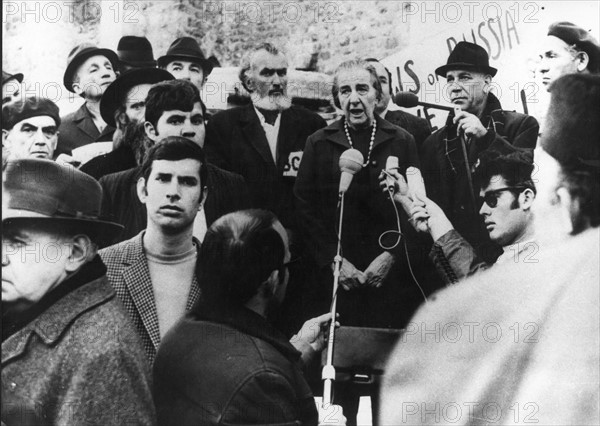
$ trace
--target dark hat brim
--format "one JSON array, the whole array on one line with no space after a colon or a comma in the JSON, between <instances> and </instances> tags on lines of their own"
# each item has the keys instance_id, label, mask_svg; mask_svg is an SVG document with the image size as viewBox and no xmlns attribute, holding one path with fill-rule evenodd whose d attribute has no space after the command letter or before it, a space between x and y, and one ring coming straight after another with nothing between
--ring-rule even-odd
<instances>
[{"instance_id":1,"label":"dark hat brim","mask_svg":"<svg viewBox=\"0 0 600 426\"><path fill-rule=\"evenodd\" d=\"M107 87L100 101L100 113L104 121L111 126L116 127L116 123L114 118L114 114L129 90L133 87L142 84L153 84L168 80L175 80L174 76L166 70L157 68L138 68L126 72L119 77Z\"/></svg>"},{"instance_id":2,"label":"dark hat brim","mask_svg":"<svg viewBox=\"0 0 600 426\"><path fill-rule=\"evenodd\" d=\"M120 59L119 62L122 65L126 65L131 67L140 68L153 68L157 66L157 62L156 60L148 61L136 61L126 60Z\"/></svg>"},{"instance_id":3,"label":"dark hat brim","mask_svg":"<svg viewBox=\"0 0 600 426\"><path fill-rule=\"evenodd\" d=\"M17 73L15 74L6 76L8 77L2 81L2 83L3 85L9 81L13 79L17 80L20 83L22 83L24 76L22 73Z\"/></svg>"},{"instance_id":4,"label":"dark hat brim","mask_svg":"<svg viewBox=\"0 0 600 426\"><path fill-rule=\"evenodd\" d=\"M55 217L28 215L26 211L23 215L8 217L3 217L2 221L3 227L13 223L42 222L60 224L60 223L69 224L78 224L84 228L87 236L101 248L114 244L123 231L124 226L117 223L100 219L96 220L92 219Z\"/></svg>"},{"instance_id":5,"label":"dark hat brim","mask_svg":"<svg viewBox=\"0 0 600 426\"><path fill-rule=\"evenodd\" d=\"M63 84L70 92L75 93L73 89L73 76L77 69L84 61L93 56L100 55L107 57L112 64L115 72L119 64L119 60L117 54L113 51L109 49L99 48L95 48L86 51L78 55L68 64L63 77Z\"/></svg>"},{"instance_id":6,"label":"dark hat brim","mask_svg":"<svg viewBox=\"0 0 600 426\"><path fill-rule=\"evenodd\" d=\"M187 61L196 62L200 64L204 72L204 77L207 77L212 71L214 67L213 63L207 59L199 56L180 54L173 55L165 55L157 59L158 67L164 68L171 62L178 59Z\"/></svg>"},{"instance_id":7,"label":"dark hat brim","mask_svg":"<svg viewBox=\"0 0 600 426\"><path fill-rule=\"evenodd\" d=\"M457 70L465 70L482 72L490 75L493 77L497 74L497 69L493 67L489 66L478 66L473 64L467 63L460 62L456 63L452 63L441 66L436 69L435 72L437 75L445 78L448 71Z\"/></svg>"}]
</instances>

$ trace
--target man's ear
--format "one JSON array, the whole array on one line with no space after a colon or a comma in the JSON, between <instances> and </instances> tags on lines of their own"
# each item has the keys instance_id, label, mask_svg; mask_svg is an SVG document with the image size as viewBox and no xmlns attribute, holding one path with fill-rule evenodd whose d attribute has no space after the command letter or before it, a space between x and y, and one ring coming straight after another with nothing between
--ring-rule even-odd
<instances>
[{"instance_id":1,"label":"man's ear","mask_svg":"<svg viewBox=\"0 0 600 426\"><path fill-rule=\"evenodd\" d=\"M585 71L589 64L589 55L585 52L582 51L577 53L576 57L575 57L578 62L577 67L577 72L581 72Z\"/></svg>"},{"instance_id":2,"label":"man's ear","mask_svg":"<svg viewBox=\"0 0 600 426\"><path fill-rule=\"evenodd\" d=\"M148 121L144 121L144 127L146 135L152 140L156 142L158 138L158 135L156 130L153 124Z\"/></svg>"},{"instance_id":3,"label":"man's ear","mask_svg":"<svg viewBox=\"0 0 600 426\"><path fill-rule=\"evenodd\" d=\"M271 299L276 293L279 285L279 271L273 270L269 276L261 285L259 289L260 294L267 299Z\"/></svg>"},{"instance_id":4,"label":"man's ear","mask_svg":"<svg viewBox=\"0 0 600 426\"><path fill-rule=\"evenodd\" d=\"M527 210L531 209L531 207L535 198L535 194L533 190L529 188L527 188L520 194L519 195L519 199L520 205L523 210Z\"/></svg>"},{"instance_id":5,"label":"man's ear","mask_svg":"<svg viewBox=\"0 0 600 426\"><path fill-rule=\"evenodd\" d=\"M140 177L137 182L136 186L137 194L139 199L142 204L145 204L148 196L147 191L146 185L146 181L144 177Z\"/></svg>"},{"instance_id":6,"label":"man's ear","mask_svg":"<svg viewBox=\"0 0 600 426\"><path fill-rule=\"evenodd\" d=\"M78 234L70 240L69 248L71 251L66 263L66 268L67 272L77 272L84 264L93 259L96 254L97 248L96 246L86 234Z\"/></svg>"},{"instance_id":7,"label":"man's ear","mask_svg":"<svg viewBox=\"0 0 600 426\"><path fill-rule=\"evenodd\" d=\"M249 69L244 72L244 77L246 88L247 88L249 92L254 92L256 89L256 85L254 80L252 76L252 73L250 69Z\"/></svg>"}]
</instances>

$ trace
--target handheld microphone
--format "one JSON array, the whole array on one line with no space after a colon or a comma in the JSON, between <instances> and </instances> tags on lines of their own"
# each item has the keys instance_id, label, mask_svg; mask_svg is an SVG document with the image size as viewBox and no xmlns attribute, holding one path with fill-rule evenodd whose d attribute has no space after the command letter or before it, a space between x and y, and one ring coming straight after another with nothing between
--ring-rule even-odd
<instances>
[{"instance_id":1,"label":"handheld microphone","mask_svg":"<svg viewBox=\"0 0 600 426\"><path fill-rule=\"evenodd\" d=\"M348 149L341 154L339 161L339 167L341 171L341 175L339 187L339 193L341 194L347 191L353 179L353 175L360 171L363 166L364 158L360 151L353 149Z\"/></svg>"},{"instance_id":2,"label":"handheld microphone","mask_svg":"<svg viewBox=\"0 0 600 426\"><path fill-rule=\"evenodd\" d=\"M397 105L401 107L408 108L412 108L420 105L429 108L443 110L451 112L454 111L454 107L429 103L420 101L417 95L410 92L398 92L393 98L393 102Z\"/></svg>"},{"instance_id":3,"label":"handheld microphone","mask_svg":"<svg viewBox=\"0 0 600 426\"><path fill-rule=\"evenodd\" d=\"M420 200L424 200L426 196L426 192L425 187L424 180L420 171L420 169L411 166L407 168L406 173L407 181L410 193L417 196Z\"/></svg>"},{"instance_id":4,"label":"handheld microphone","mask_svg":"<svg viewBox=\"0 0 600 426\"><path fill-rule=\"evenodd\" d=\"M399 161L398 157L394 156L389 156L386 161L386 163L385 170L389 172L392 170L397 170L399 167ZM395 187L395 183L394 179L390 176L386 174L386 183L387 189L389 192L393 192Z\"/></svg>"}]
</instances>

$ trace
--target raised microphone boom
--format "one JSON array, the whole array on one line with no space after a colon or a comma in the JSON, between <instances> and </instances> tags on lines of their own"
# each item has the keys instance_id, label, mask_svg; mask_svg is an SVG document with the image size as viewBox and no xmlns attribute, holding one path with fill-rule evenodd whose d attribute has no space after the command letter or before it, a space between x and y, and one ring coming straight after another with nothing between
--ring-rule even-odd
<instances>
[{"instance_id":1,"label":"raised microphone boom","mask_svg":"<svg viewBox=\"0 0 600 426\"><path fill-rule=\"evenodd\" d=\"M410 92L398 92L393 98L393 103L401 107L408 108L412 108L418 106L422 106L434 109L444 110L450 112L454 111L454 107L423 102L419 100L418 96Z\"/></svg>"}]
</instances>

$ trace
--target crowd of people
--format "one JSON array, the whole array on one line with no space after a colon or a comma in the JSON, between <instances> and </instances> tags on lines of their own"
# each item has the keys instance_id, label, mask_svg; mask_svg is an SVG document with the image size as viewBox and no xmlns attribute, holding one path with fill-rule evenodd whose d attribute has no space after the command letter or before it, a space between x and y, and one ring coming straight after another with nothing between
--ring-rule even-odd
<instances>
[{"instance_id":1,"label":"crowd of people","mask_svg":"<svg viewBox=\"0 0 600 426\"><path fill-rule=\"evenodd\" d=\"M533 116L505 110L491 90L496 70L483 47L463 40L434 72L444 79L453 108L444 126L433 133L427 120L391 107L391 72L376 58L358 58L342 62L333 74L332 96L339 118L327 122L317 113L296 105L287 90L288 59L273 43L263 43L246 53L238 74L251 99L244 105L210 114L202 101L203 86L218 60L206 58L195 38L179 37L158 60L145 37L123 36L116 51L86 44L74 47L67 60L63 86L83 99L80 109L63 117L52 100L20 95L24 74L2 72L2 424L279 425L356 424L359 396L371 396L374 424L517 423L526 415L540 424L598 424L600 420L599 292L600 158L600 45L586 30L566 21L549 27L537 70L552 98L543 130ZM361 330L366 339L337 342L369 352L370 335L399 329L396 350L377 355L389 359L385 371L356 370L337 375L332 405L318 405L320 362L331 321ZM359 152L351 185L340 191L340 162L350 149ZM370 374L369 386L355 383L352 372ZM334 319L329 308L335 296L338 316ZM465 323L485 328L474 333Z\"/></svg>"}]
</instances>

